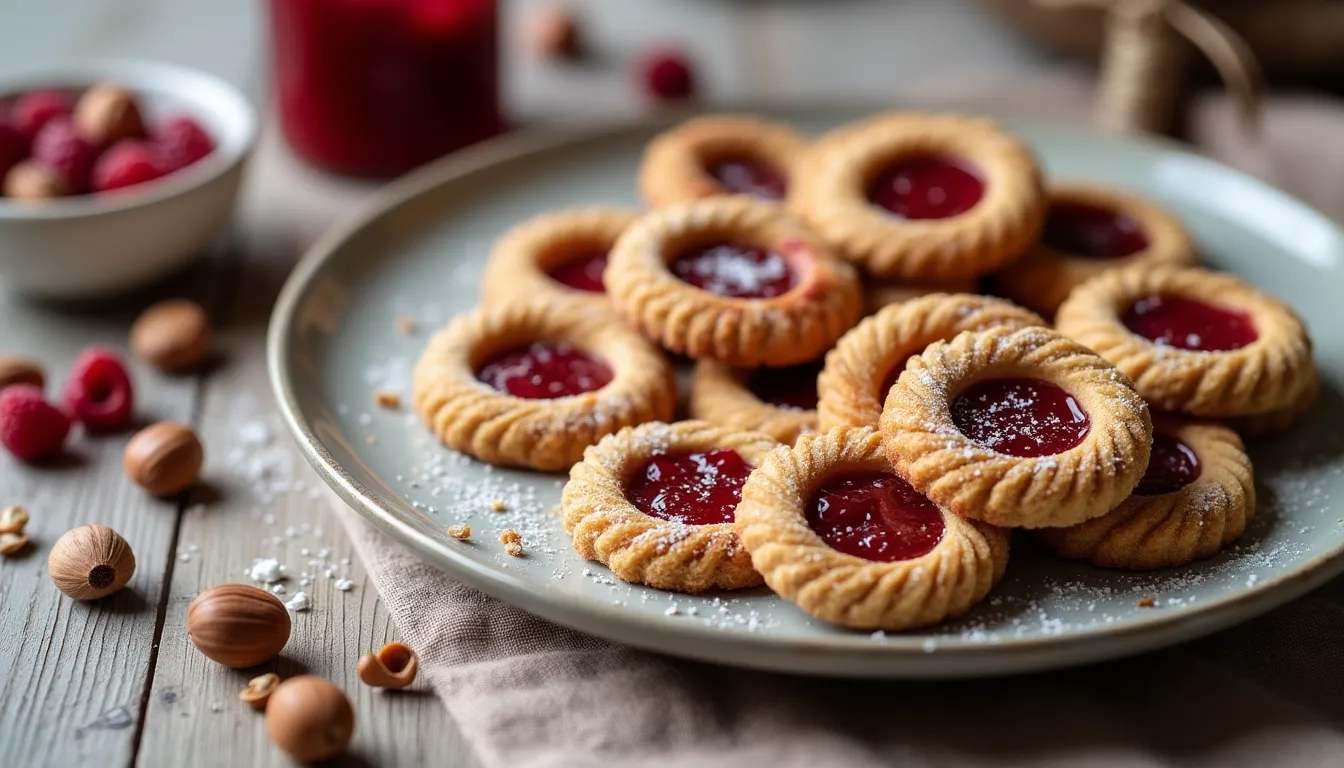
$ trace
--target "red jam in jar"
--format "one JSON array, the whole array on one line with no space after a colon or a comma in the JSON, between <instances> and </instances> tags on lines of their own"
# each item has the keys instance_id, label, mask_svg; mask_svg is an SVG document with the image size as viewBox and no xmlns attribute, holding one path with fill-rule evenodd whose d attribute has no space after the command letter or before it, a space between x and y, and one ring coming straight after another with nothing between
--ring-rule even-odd
<instances>
[{"instance_id":1,"label":"red jam in jar","mask_svg":"<svg viewBox=\"0 0 1344 768\"><path fill-rule=\"evenodd\" d=\"M366 176L396 175L439 156L498 133L502 128L498 88L498 0L270 0L275 89L283 132L297 153L312 163L334 172Z\"/></svg>"}]
</instances>

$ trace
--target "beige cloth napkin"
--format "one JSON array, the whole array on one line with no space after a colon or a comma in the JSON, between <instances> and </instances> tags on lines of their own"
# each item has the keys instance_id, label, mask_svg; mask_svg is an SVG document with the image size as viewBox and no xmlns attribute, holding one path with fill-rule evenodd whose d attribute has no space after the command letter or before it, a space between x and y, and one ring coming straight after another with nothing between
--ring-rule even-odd
<instances>
[{"instance_id":1,"label":"beige cloth napkin","mask_svg":"<svg viewBox=\"0 0 1344 768\"><path fill-rule=\"evenodd\" d=\"M424 673L487 767L598 766L906 766L1332 766L1344 766L1344 579L1256 621L1205 640L1136 658L1055 673L979 681L906 683L808 679L687 662L627 648L549 623L458 583L421 561L342 506L337 511L406 641L420 652ZM1229 109L1218 99L1201 105L1195 116L1195 139L1211 154L1259 173L1339 217L1344 215L1344 164L1344 105L1305 98L1273 100L1264 130L1265 148L1252 150L1234 133ZM956 92L1059 114L1062 103L1076 116L1086 96L1084 81L1069 78L1040 87L990 87Z\"/></svg>"}]
</instances>

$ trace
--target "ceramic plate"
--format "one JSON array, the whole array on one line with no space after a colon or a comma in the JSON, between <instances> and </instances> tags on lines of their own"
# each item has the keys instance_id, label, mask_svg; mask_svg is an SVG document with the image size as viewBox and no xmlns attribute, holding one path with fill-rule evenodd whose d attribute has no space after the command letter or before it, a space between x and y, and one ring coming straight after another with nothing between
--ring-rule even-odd
<instances>
[{"instance_id":1,"label":"ceramic plate","mask_svg":"<svg viewBox=\"0 0 1344 768\"><path fill-rule=\"evenodd\" d=\"M1344 286L1344 233L1325 217L1264 183L1168 144L1106 137L1022 120L1004 122L1036 147L1050 174L1130 187L1178 212L1194 232L1208 261L1289 300L1310 324L1326 383L1321 403L1304 425L1253 447L1260 504L1250 529L1237 545L1212 559L1179 569L1136 575L1057 561L1018 536L1007 575L989 598L964 618L926 631L888 635L849 631L815 621L765 589L690 597L625 584L575 554L556 514L563 477L491 468L440 446L409 412L376 408L370 394L380 386L408 392L411 369L429 332L475 304L479 274L491 242L512 224L541 211L587 203L636 204L635 175L643 146L667 122L652 122L518 135L442 161L398 183L312 249L289 280L275 312L269 338L271 374L282 411L307 457L337 494L380 528L456 578L551 620L634 646L722 663L803 673L882 677L954 677L1050 668L1139 652L1222 629L1305 593L1344 569L1344 448L1338 435L1344 377L1344 325L1339 322ZM829 108L768 110L804 131L815 132L878 110ZM519 559L506 556L496 537L506 527L522 532L528 555ZM459 522L472 526L470 544L448 538L444 528ZM403 337L396 329L400 316L415 317L420 331ZM1144 596L1154 597L1155 607L1138 607ZM496 499L507 511L490 511Z\"/></svg>"}]
</instances>

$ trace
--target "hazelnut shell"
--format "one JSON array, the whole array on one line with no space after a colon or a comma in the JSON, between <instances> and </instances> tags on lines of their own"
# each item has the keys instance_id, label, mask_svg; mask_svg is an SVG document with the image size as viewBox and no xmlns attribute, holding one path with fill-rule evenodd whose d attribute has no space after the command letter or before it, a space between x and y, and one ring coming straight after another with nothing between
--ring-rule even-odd
<instances>
[{"instance_id":1,"label":"hazelnut shell","mask_svg":"<svg viewBox=\"0 0 1344 768\"><path fill-rule=\"evenodd\" d=\"M418 670L418 657L412 649L400 642L393 642L385 645L375 654L367 654L359 659L357 670L361 681L372 687L392 689L398 689L410 685L416 677Z\"/></svg>"},{"instance_id":2,"label":"hazelnut shell","mask_svg":"<svg viewBox=\"0 0 1344 768\"><path fill-rule=\"evenodd\" d=\"M195 368L209 352L212 334L210 323L205 311L197 303L183 299L175 299L156 303L144 311L133 324L130 335L130 344L136 355L168 373L179 373Z\"/></svg>"},{"instance_id":3,"label":"hazelnut shell","mask_svg":"<svg viewBox=\"0 0 1344 768\"><path fill-rule=\"evenodd\" d=\"M127 476L154 496L171 496L189 488L198 480L204 459L204 449L191 427L173 422L158 422L136 433L127 444L123 456L123 467Z\"/></svg>"},{"instance_id":4,"label":"hazelnut shell","mask_svg":"<svg viewBox=\"0 0 1344 768\"><path fill-rule=\"evenodd\" d=\"M232 668L244 668L258 665L277 656L288 642L291 630L291 619L283 603L267 591L243 584L223 584L200 593L192 602L187 613L188 638L205 656L216 662Z\"/></svg>"},{"instance_id":5,"label":"hazelnut shell","mask_svg":"<svg viewBox=\"0 0 1344 768\"><path fill-rule=\"evenodd\" d=\"M267 705L266 723L268 734L274 744L297 762L313 762L327 759L343 754L348 748L355 729L355 716L348 697L337 686L322 678L310 675L301 675L282 682L271 695Z\"/></svg>"},{"instance_id":6,"label":"hazelnut shell","mask_svg":"<svg viewBox=\"0 0 1344 768\"><path fill-rule=\"evenodd\" d=\"M40 389L45 387L45 377L42 367L35 361L21 357L0 355L0 389L13 385L24 384L34 386Z\"/></svg>"},{"instance_id":7,"label":"hazelnut shell","mask_svg":"<svg viewBox=\"0 0 1344 768\"><path fill-rule=\"evenodd\" d=\"M129 544L115 531L103 525L86 525L69 530L59 538L49 553L48 566L49 577L62 592L73 599L83 601L99 599L120 590L134 574L136 562Z\"/></svg>"}]
</instances>

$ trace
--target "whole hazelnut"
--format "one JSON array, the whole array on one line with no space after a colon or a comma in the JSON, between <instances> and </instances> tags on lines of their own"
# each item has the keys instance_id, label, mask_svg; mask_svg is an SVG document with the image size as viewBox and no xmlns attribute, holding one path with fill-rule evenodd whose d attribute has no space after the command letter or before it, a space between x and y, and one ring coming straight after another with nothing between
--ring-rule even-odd
<instances>
[{"instance_id":1,"label":"whole hazelnut","mask_svg":"<svg viewBox=\"0 0 1344 768\"><path fill-rule=\"evenodd\" d=\"M33 202L61 197L69 194L69 190L60 174L55 170L46 165L33 160L24 160L14 165L5 176L3 191L4 195L15 200Z\"/></svg>"},{"instance_id":2,"label":"whole hazelnut","mask_svg":"<svg viewBox=\"0 0 1344 768\"><path fill-rule=\"evenodd\" d=\"M118 591L129 581L135 570L135 557L128 543L113 529L100 525L86 525L69 530L59 538L50 551L48 562L49 577L62 592L73 599L83 601L98 599Z\"/></svg>"},{"instance_id":3,"label":"whole hazelnut","mask_svg":"<svg viewBox=\"0 0 1344 768\"><path fill-rule=\"evenodd\" d=\"M77 102L74 111L74 121L77 130L88 142L100 147L105 147L123 139L140 138L146 135L145 125L135 97L128 90L114 83L106 82L94 86L86 91Z\"/></svg>"},{"instance_id":4,"label":"whole hazelnut","mask_svg":"<svg viewBox=\"0 0 1344 768\"><path fill-rule=\"evenodd\" d=\"M128 477L154 496L171 496L190 488L198 479L204 460L203 446L194 432L189 426L173 422L158 422L136 433L127 444L123 456L123 468Z\"/></svg>"},{"instance_id":5,"label":"whole hazelnut","mask_svg":"<svg viewBox=\"0 0 1344 768\"><path fill-rule=\"evenodd\" d=\"M189 606L187 616L188 638L207 658L232 668L244 668L258 665L277 656L287 643L291 632L291 619L283 603L269 592L255 587L239 584L223 584L200 593Z\"/></svg>"},{"instance_id":6,"label":"whole hazelnut","mask_svg":"<svg viewBox=\"0 0 1344 768\"><path fill-rule=\"evenodd\" d=\"M133 324L130 335L130 345L137 355L165 372L176 373L192 369L204 359L210 348L212 332L209 320L204 311L197 303L182 298L157 302L144 311Z\"/></svg>"},{"instance_id":7,"label":"whole hazelnut","mask_svg":"<svg viewBox=\"0 0 1344 768\"><path fill-rule=\"evenodd\" d=\"M582 40L578 18L570 7L563 6L555 6L539 11L532 26L531 43L541 56L558 59L579 59L582 55Z\"/></svg>"},{"instance_id":8,"label":"whole hazelnut","mask_svg":"<svg viewBox=\"0 0 1344 768\"><path fill-rule=\"evenodd\" d=\"M355 716L348 698L337 686L322 678L310 675L300 675L282 682L271 694L266 709L267 732L274 744L297 762L313 762L328 759L346 753L355 730Z\"/></svg>"},{"instance_id":9,"label":"whole hazelnut","mask_svg":"<svg viewBox=\"0 0 1344 768\"><path fill-rule=\"evenodd\" d=\"M45 384L45 378L43 370L37 362L23 357L0 355L0 389L13 385L26 384L42 389Z\"/></svg>"}]
</instances>

